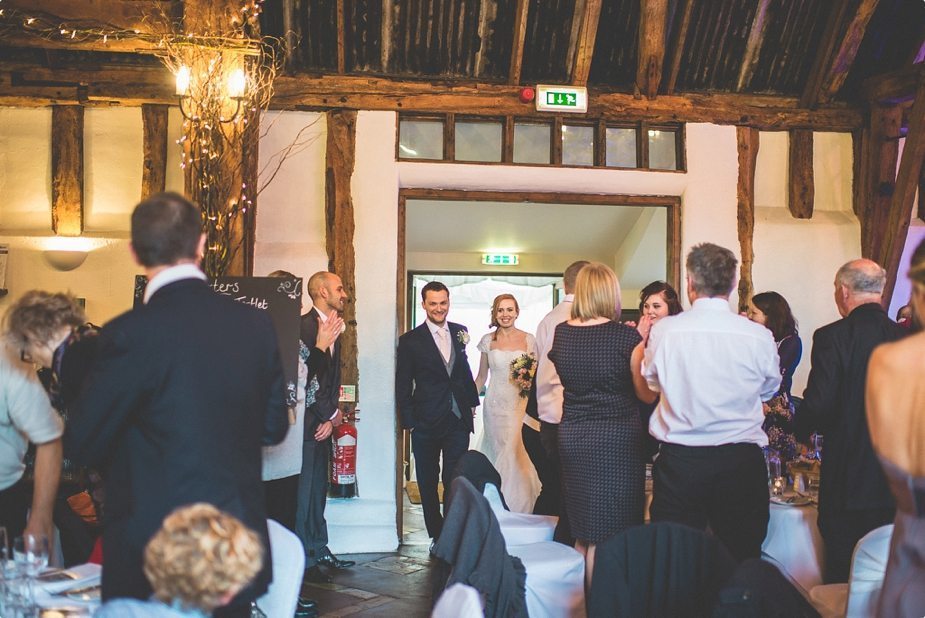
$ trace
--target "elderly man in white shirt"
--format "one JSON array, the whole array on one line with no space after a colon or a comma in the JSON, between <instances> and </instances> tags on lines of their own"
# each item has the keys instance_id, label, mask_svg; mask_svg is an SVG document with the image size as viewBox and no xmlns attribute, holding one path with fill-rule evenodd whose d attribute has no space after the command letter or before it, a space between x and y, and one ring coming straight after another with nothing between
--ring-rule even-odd
<instances>
[{"instance_id":1,"label":"elderly man in white shirt","mask_svg":"<svg viewBox=\"0 0 925 618\"><path fill-rule=\"evenodd\" d=\"M555 367L547 356L552 347L556 326L570 318L576 279L579 271L590 262L581 260L568 265L563 274L564 298L539 323L535 337L536 354L538 359L535 383L537 414L540 421L540 439L547 458L546 473L541 475L542 491L537 500L536 512L559 515L559 521L555 533L555 540L569 545L573 544L564 505L558 445L558 428L563 412L563 388Z\"/></svg>"},{"instance_id":2,"label":"elderly man in white shirt","mask_svg":"<svg viewBox=\"0 0 925 618\"><path fill-rule=\"evenodd\" d=\"M760 556L760 548L766 533L769 514L766 468L761 448L769 444L762 427L763 418L762 403L772 397L781 383L777 350L769 330L732 312L727 300L735 284L737 260L730 250L706 242L694 247L687 256L687 291L693 309L655 324L647 341L642 373L654 400L654 393L661 393L658 406L650 419L649 432L662 443L653 470L654 485L651 521L672 521L703 529L709 527L738 560Z\"/></svg>"}]
</instances>

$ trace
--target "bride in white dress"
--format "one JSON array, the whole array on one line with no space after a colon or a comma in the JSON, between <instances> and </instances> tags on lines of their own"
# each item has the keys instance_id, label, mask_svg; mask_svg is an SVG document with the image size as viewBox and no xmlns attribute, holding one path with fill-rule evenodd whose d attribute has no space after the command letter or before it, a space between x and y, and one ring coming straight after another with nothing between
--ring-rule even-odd
<instances>
[{"instance_id":1,"label":"bride in white dress","mask_svg":"<svg viewBox=\"0 0 925 618\"><path fill-rule=\"evenodd\" d=\"M515 298L507 293L494 298L491 325L496 327L494 331L485 335L478 344L481 357L476 385L480 392L491 374L482 408L484 431L478 450L485 454L498 471L502 480L502 492L511 511L531 513L541 488L539 478L523 444L521 430L528 400L520 395L520 389L511 382L511 362L525 353L535 355L535 341L532 335L516 328L515 323L519 313L519 307Z\"/></svg>"}]
</instances>

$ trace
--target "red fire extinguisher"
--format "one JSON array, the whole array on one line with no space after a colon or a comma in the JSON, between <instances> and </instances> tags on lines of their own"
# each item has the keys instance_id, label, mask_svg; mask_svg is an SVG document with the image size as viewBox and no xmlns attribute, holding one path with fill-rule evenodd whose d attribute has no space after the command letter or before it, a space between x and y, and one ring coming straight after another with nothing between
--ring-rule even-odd
<instances>
[{"instance_id":1,"label":"red fire extinguisher","mask_svg":"<svg viewBox=\"0 0 925 618\"><path fill-rule=\"evenodd\" d=\"M355 414L359 410L344 415L344 422L333 430L332 439L331 474L328 496L338 498L348 498L357 496L356 462L357 434Z\"/></svg>"}]
</instances>

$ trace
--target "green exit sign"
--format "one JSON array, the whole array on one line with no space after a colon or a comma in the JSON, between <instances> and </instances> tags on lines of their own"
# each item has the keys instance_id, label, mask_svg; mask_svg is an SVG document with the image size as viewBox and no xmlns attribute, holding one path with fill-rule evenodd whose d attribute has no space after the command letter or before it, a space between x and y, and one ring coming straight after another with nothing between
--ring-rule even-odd
<instances>
[{"instance_id":1,"label":"green exit sign","mask_svg":"<svg viewBox=\"0 0 925 618\"><path fill-rule=\"evenodd\" d=\"M515 266L519 264L519 257L517 254L509 253L496 253L492 254L482 254L482 265L503 266Z\"/></svg>"},{"instance_id":2,"label":"green exit sign","mask_svg":"<svg viewBox=\"0 0 925 618\"><path fill-rule=\"evenodd\" d=\"M565 107L577 107L577 95L572 92L550 91L546 93L546 104L550 106Z\"/></svg>"},{"instance_id":3,"label":"green exit sign","mask_svg":"<svg viewBox=\"0 0 925 618\"><path fill-rule=\"evenodd\" d=\"M587 88L562 85L538 85L536 91L536 110L541 111L583 113L587 112L588 104Z\"/></svg>"}]
</instances>

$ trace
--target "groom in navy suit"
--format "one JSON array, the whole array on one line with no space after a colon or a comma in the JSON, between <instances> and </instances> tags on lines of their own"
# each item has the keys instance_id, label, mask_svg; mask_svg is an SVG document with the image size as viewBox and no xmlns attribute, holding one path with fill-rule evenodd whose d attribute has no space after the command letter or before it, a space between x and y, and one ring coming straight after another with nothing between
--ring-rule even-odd
<instances>
[{"instance_id":1,"label":"groom in navy suit","mask_svg":"<svg viewBox=\"0 0 925 618\"><path fill-rule=\"evenodd\" d=\"M424 323L401 336L398 344L396 378L396 400L403 428L411 431L412 448L426 526L429 536L439 538L443 523L437 489L441 452L443 457L443 486L448 492L450 476L460 458L468 449L469 435L473 430L473 411L480 402L466 354L469 337L466 327L445 320L450 306L448 288L441 282L434 281L425 285L421 291L423 308L427 316Z\"/></svg>"}]
</instances>

